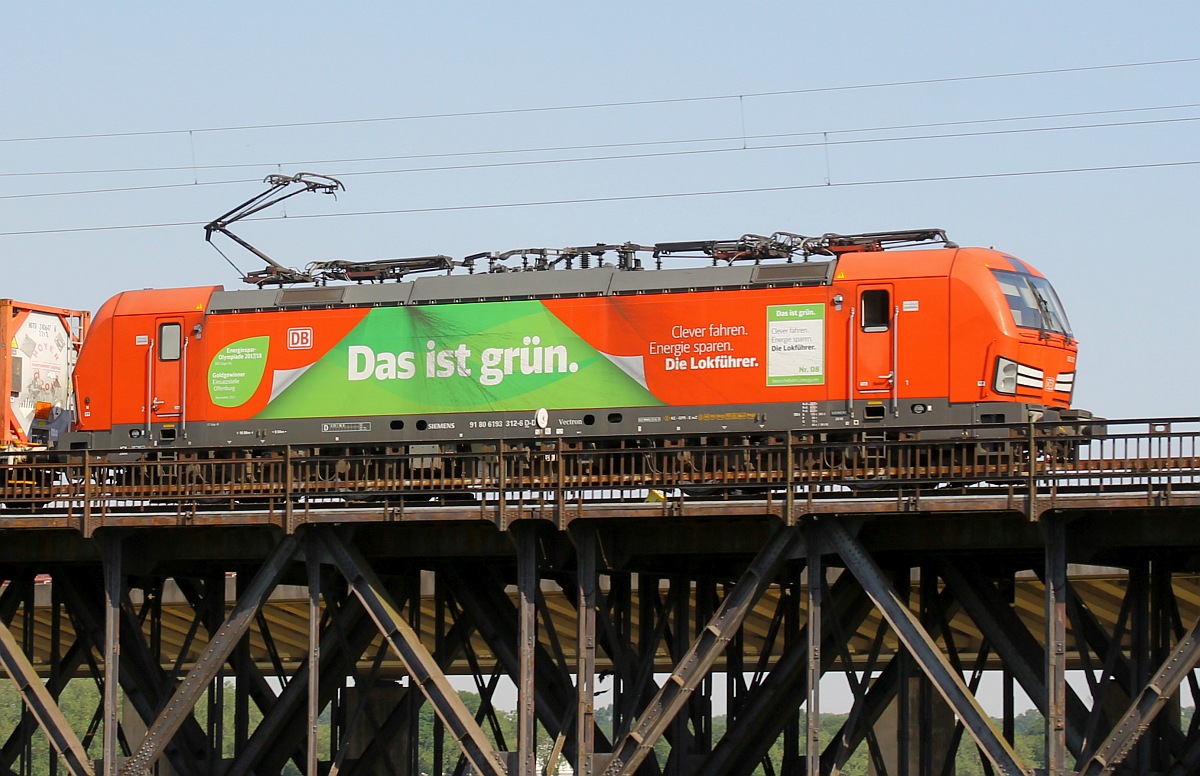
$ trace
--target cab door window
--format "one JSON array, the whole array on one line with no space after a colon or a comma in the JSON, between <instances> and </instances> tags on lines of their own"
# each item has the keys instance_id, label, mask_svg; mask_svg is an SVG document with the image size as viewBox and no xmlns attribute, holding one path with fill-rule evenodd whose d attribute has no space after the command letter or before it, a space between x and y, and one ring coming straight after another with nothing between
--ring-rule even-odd
<instances>
[{"instance_id":1,"label":"cab door window","mask_svg":"<svg viewBox=\"0 0 1200 776\"><path fill-rule=\"evenodd\" d=\"M159 346L159 361L177 361L181 358L182 330L181 323L162 323L159 328L158 342Z\"/></svg>"},{"instance_id":2,"label":"cab door window","mask_svg":"<svg viewBox=\"0 0 1200 776\"><path fill-rule=\"evenodd\" d=\"M883 332L889 330L891 314L890 295L888 290L884 289L863 290L861 299L862 305L861 327L864 332Z\"/></svg>"}]
</instances>

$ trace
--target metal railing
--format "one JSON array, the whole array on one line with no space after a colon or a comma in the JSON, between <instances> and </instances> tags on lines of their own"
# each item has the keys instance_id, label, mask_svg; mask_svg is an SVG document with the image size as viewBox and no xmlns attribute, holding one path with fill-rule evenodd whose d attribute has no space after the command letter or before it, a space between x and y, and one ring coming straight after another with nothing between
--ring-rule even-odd
<instances>
[{"instance_id":1,"label":"metal railing","mask_svg":"<svg viewBox=\"0 0 1200 776\"><path fill-rule=\"evenodd\" d=\"M1001 487L1019 493L1094 492L1200 488L1200 418L1112 421L1079 434L1063 426L1026 425L933 429L939 439L929 440L931 429L888 429L888 438L868 441L820 441L809 431L753 440L726 438L708 443L668 439L582 440L567 438L497 441L475 445L472 451L435 454L383 452L377 449L346 447L316 453L293 447L148 449L140 460L114 460L114 451L14 453L0 459L0 528L3 515L202 511L208 509L318 509L327 504L366 503L407 506L433 502L522 504L589 500L642 500L660 493L690 498L723 499L784 493L804 493L811 497L853 497L900 490L912 494L973 493Z\"/></svg>"}]
</instances>

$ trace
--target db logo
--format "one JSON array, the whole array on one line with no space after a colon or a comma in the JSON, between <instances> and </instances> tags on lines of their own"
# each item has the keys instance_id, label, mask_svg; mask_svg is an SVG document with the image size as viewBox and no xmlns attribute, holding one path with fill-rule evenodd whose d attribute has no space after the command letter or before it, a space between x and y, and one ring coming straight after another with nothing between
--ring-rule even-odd
<instances>
[{"instance_id":1,"label":"db logo","mask_svg":"<svg viewBox=\"0 0 1200 776\"><path fill-rule=\"evenodd\" d=\"M313 345L313 329L306 327L302 328L293 328L288 330L287 335L287 349L311 349Z\"/></svg>"}]
</instances>

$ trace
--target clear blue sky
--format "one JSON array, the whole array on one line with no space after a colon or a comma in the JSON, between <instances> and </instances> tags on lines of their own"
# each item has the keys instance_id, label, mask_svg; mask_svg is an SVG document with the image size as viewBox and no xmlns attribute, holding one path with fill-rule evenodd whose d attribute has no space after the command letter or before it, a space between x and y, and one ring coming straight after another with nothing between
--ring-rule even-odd
<instances>
[{"instance_id":1,"label":"clear blue sky","mask_svg":"<svg viewBox=\"0 0 1200 776\"><path fill-rule=\"evenodd\" d=\"M961 244L992 245L1018 255L1050 275L1066 305L1082 349L1076 403L1111 417L1197 415L1196 239L1191 233L1200 209L1200 6L1194 3L704 3L78 3L6 3L0 9L6 58L0 83L0 256L5 272L0 297L93 309L122 289L215 283L239 288L238 274L203 239L201 225L257 192L265 174L306 170L341 177L348 190L337 199L306 195L269 214L290 216L241 226L239 233L285 264L587 244L723 238L782 230L808 234L938 226ZM227 252L245 270L259 266L236 247Z\"/></svg>"}]
</instances>

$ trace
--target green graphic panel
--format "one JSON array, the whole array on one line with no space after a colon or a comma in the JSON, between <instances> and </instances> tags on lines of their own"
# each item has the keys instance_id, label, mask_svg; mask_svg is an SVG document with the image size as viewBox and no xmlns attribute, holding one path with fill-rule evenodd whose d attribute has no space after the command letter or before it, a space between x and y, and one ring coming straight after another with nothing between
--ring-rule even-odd
<instances>
[{"instance_id":1,"label":"green graphic panel","mask_svg":"<svg viewBox=\"0 0 1200 776\"><path fill-rule=\"evenodd\" d=\"M767 306L767 386L808 385L820 385L825 383L825 306L821 303Z\"/></svg>"},{"instance_id":2,"label":"green graphic panel","mask_svg":"<svg viewBox=\"0 0 1200 776\"><path fill-rule=\"evenodd\" d=\"M211 362L208 373L208 389L212 403L222 407L237 407L248 401L260 386L265 371L269 346L269 336L259 336L236 341L218 351Z\"/></svg>"},{"instance_id":3,"label":"green graphic panel","mask_svg":"<svg viewBox=\"0 0 1200 776\"><path fill-rule=\"evenodd\" d=\"M382 308L371 311L356 328L303 374L262 412L261 417L278 418L531 410L541 407L601 407L657 405L661 403L644 387L584 341L536 301Z\"/></svg>"}]
</instances>

